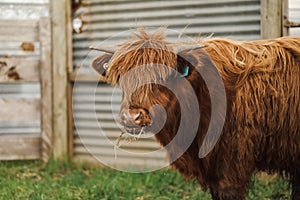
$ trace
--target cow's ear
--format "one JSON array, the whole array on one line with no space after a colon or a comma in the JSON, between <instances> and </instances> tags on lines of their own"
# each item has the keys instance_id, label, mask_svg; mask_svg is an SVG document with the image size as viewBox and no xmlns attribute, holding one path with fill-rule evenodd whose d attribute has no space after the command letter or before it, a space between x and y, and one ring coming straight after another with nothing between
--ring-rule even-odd
<instances>
[{"instance_id":1,"label":"cow's ear","mask_svg":"<svg viewBox=\"0 0 300 200\"><path fill-rule=\"evenodd\" d=\"M174 48L177 53L177 70L181 75L179 76L184 77L185 77L189 76L192 70L193 66L191 63L196 63L198 62L194 60L196 59L188 52L192 51L196 51L205 47L204 45L200 44L184 44Z\"/></svg>"},{"instance_id":2,"label":"cow's ear","mask_svg":"<svg viewBox=\"0 0 300 200\"><path fill-rule=\"evenodd\" d=\"M95 58L92 62L91 67L98 73L103 76L107 76L106 75L108 68L108 64L112 56L112 54L104 54L100 56Z\"/></svg>"},{"instance_id":3,"label":"cow's ear","mask_svg":"<svg viewBox=\"0 0 300 200\"><path fill-rule=\"evenodd\" d=\"M189 76L191 72L192 66L186 59L179 54L177 54L177 70L179 73L181 78L182 77L187 77Z\"/></svg>"}]
</instances>

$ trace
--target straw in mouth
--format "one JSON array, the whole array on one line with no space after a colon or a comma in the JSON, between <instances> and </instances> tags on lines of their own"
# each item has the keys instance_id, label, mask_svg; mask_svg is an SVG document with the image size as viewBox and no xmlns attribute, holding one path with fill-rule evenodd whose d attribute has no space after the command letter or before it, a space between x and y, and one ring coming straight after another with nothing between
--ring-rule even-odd
<instances>
[{"instance_id":1,"label":"straw in mouth","mask_svg":"<svg viewBox=\"0 0 300 200\"><path fill-rule=\"evenodd\" d=\"M130 137L125 140L128 143L132 143L130 142L136 141L140 138L143 133L145 133L144 128L145 127L142 127L139 132L138 134L132 134L131 132L129 133L126 131L122 131L121 133L116 140L114 145L115 159L117 159L117 149L121 147L124 142L122 143L120 143L123 136L123 135L127 133Z\"/></svg>"}]
</instances>

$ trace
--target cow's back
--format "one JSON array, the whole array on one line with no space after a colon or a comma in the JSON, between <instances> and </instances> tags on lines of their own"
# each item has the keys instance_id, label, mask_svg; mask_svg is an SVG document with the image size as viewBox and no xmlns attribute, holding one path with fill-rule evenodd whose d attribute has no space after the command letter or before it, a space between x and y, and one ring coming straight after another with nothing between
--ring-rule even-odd
<instances>
[{"instance_id":1,"label":"cow's back","mask_svg":"<svg viewBox=\"0 0 300 200\"><path fill-rule=\"evenodd\" d=\"M223 78L228 91L232 94L232 104L228 113L231 123L232 132L227 135L236 134L237 142L237 148L241 157L251 154L254 156L258 168L272 170L288 170L295 167L291 163L297 164L300 168L300 107L299 103L300 89L300 37L288 38L288 37L275 40L269 40L246 42L232 42L228 40L209 40L204 43L206 47L205 49L211 57Z\"/></svg>"}]
</instances>

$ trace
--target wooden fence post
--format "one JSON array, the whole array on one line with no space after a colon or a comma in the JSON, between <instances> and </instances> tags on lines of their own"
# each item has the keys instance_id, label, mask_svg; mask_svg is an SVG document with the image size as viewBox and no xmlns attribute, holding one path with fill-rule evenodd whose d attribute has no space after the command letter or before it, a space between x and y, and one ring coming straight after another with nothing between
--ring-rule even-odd
<instances>
[{"instance_id":1,"label":"wooden fence post","mask_svg":"<svg viewBox=\"0 0 300 200\"><path fill-rule=\"evenodd\" d=\"M40 47L40 52L41 58L39 71L40 71L41 96L41 137L42 141L41 142L42 158L44 161L48 161L50 157L53 150L52 148L53 142L53 123L52 119L53 114L52 105L52 76L51 47L50 18L41 18L39 22Z\"/></svg>"},{"instance_id":2,"label":"wooden fence post","mask_svg":"<svg viewBox=\"0 0 300 200\"><path fill-rule=\"evenodd\" d=\"M264 39L269 39L279 37L283 36L282 35L282 0L261 0L261 38Z\"/></svg>"},{"instance_id":3,"label":"wooden fence post","mask_svg":"<svg viewBox=\"0 0 300 200\"><path fill-rule=\"evenodd\" d=\"M282 4L282 15L283 19L282 34L284 36L288 36L289 34L289 27L285 25L288 23L289 17L289 11L288 0L281 0L283 1Z\"/></svg>"},{"instance_id":4,"label":"wooden fence post","mask_svg":"<svg viewBox=\"0 0 300 200\"><path fill-rule=\"evenodd\" d=\"M67 155L68 144L67 137L68 133L67 98L67 91L68 79L67 75L68 55L68 47L67 28L68 24L67 15L67 9L66 9L69 4L69 0L52 0L50 8L51 12L52 36L52 63L53 69L52 74L53 88L52 86L53 96L53 158L61 158Z\"/></svg>"}]
</instances>

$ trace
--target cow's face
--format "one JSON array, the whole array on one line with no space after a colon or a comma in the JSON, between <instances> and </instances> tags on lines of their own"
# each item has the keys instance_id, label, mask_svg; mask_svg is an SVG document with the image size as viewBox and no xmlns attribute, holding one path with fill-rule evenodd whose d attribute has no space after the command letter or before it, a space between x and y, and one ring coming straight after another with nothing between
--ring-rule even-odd
<instances>
[{"instance_id":1,"label":"cow's face","mask_svg":"<svg viewBox=\"0 0 300 200\"><path fill-rule=\"evenodd\" d=\"M164 33L158 31L151 35L142 30L139 34L119 45L114 50L98 49L107 53L94 59L92 66L99 74L103 76L105 81L113 85L118 84L123 91L123 95L120 112L120 122L124 127L127 132L134 134L140 133L142 129L147 129L157 133L162 127L166 120L172 120L175 124L180 115L180 109L176 110L178 107L178 96L175 91L188 93L185 91L179 91L186 88L179 80L184 79L192 73L193 66L180 56L181 54L175 52L186 52L192 49L201 48L201 45L193 45L183 49L181 45L176 51L173 44L166 42ZM183 98L188 95L180 95Z\"/></svg>"},{"instance_id":2,"label":"cow's face","mask_svg":"<svg viewBox=\"0 0 300 200\"><path fill-rule=\"evenodd\" d=\"M163 127L165 120L170 119L170 114L174 118L174 113L168 113L168 107L173 106L177 103L175 94L168 88L168 82L176 77L182 76L182 73L186 73L186 77L189 72L183 69L178 71L177 66L177 57L174 53L170 53L174 60L171 67L164 65L165 63L158 61L140 64L138 62L131 65L126 65L134 67L121 67L125 64L124 61L125 57L116 61L111 64L111 60L114 55L109 54L105 54L97 58L93 61L92 66L97 72L103 76L108 83L116 84L119 85L122 90L123 94L119 116L120 122L126 131L131 134L139 134L142 130L149 131L156 133ZM172 87L176 88L176 82L172 81ZM150 48L145 50L150 54L151 54ZM180 112L175 114L180 117Z\"/></svg>"}]
</instances>

